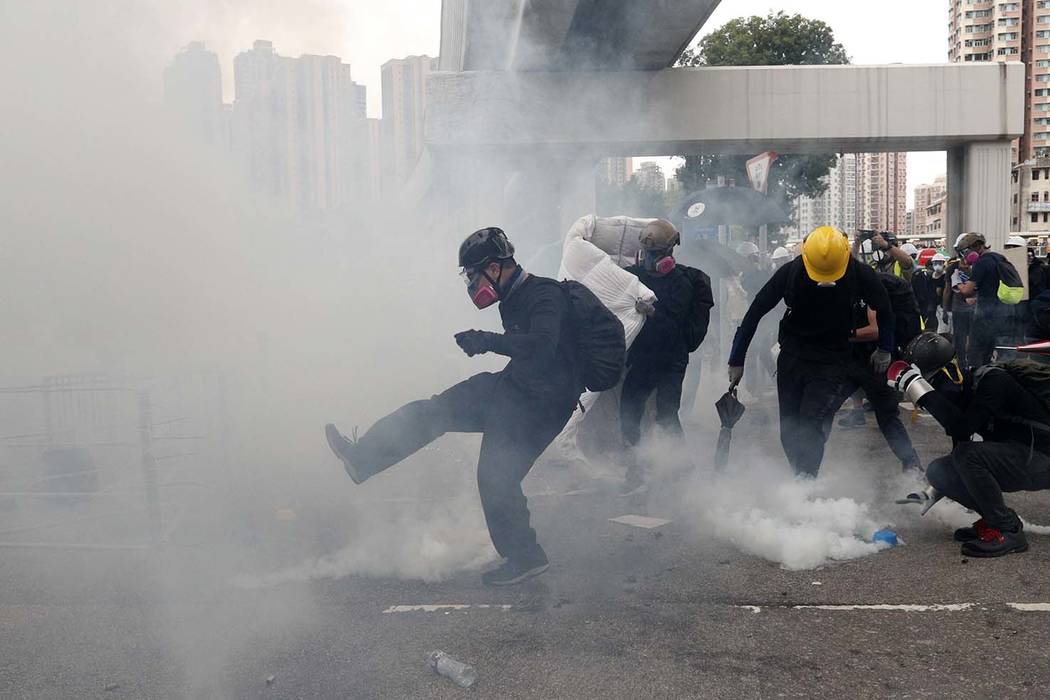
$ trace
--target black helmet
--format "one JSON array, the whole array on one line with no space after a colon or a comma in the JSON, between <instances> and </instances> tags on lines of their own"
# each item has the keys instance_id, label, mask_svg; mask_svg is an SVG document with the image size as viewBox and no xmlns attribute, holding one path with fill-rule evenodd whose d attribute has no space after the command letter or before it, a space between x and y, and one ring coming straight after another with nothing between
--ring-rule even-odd
<instances>
[{"instance_id":1,"label":"black helmet","mask_svg":"<svg viewBox=\"0 0 1050 700\"><path fill-rule=\"evenodd\" d=\"M955 355L955 349L950 341L943 336L932 332L924 332L908 343L903 352L903 359L907 362L916 364L924 374L938 369L950 363Z\"/></svg>"},{"instance_id":2,"label":"black helmet","mask_svg":"<svg viewBox=\"0 0 1050 700\"><path fill-rule=\"evenodd\" d=\"M489 227L473 232L461 245L459 251L459 266L466 269L478 268L494 261L500 261L512 258L515 250L502 229L494 227Z\"/></svg>"}]
</instances>

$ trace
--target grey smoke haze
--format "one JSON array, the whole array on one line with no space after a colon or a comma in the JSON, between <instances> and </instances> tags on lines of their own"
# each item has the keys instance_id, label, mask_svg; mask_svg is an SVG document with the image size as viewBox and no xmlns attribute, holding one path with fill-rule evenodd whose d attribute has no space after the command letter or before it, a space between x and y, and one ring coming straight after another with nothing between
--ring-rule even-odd
<instances>
[{"instance_id":1,"label":"grey smoke haze","mask_svg":"<svg viewBox=\"0 0 1050 700\"><path fill-rule=\"evenodd\" d=\"M220 680L225 662L244 646L308 624L315 613L310 591L295 582L357 574L439 580L492 557L474 484L477 438L446 439L360 489L352 487L325 445L319 428L327 421L365 426L408 400L427 396L474 372L501 366L500 358L464 358L451 334L466 328L499 328L495 309L479 314L470 306L455 270L455 245L466 230L497 222L455 210L455 232L418 224L413 211L393 202L349 217L291 214L252 194L223 158L172 137L160 105L161 68L189 40L204 39L220 53L228 80L231 55L257 38L270 38L283 54L338 53L350 34L401 20L398 3L276 2L9 2L0 10L0 287L1 383L32 382L51 374L102 373L159 383L171 377L206 372L226 377L229 423L219 437L228 447L224 461L192 463L189 472L209 489L201 495L165 500L165 514L190 504L169 559L117 570L128 590L148 590L163 601L157 623L167 649L183 661L190 697L230 696ZM817 565L838 552L819 543L783 553L775 543L798 533L777 528L787 517L808 517L817 525L832 522L848 546L874 519L856 504L833 499L798 516L812 493L785 483L786 498L770 516L774 543L736 530L735 545L789 566ZM699 537L711 529L711 511L734 526L748 527L770 503L748 492L745 478L696 486L679 512L696 514ZM536 225L511 234L524 252L564 235L544 217L527 218L551 189L535 166L507 184L523 220ZM73 557L51 559L44 583L107 580L114 575L105 560ZM272 593L259 609L230 604L184 616L179 603L232 596L230 582ZM55 514L45 505L19 512L20 521ZM489 172L451 170L447 179L486 178Z\"/></svg>"},{"instance_id":2,"label":"grey smoke haze","mask_svg":"<svg viewBox=\"0 0 1050 700\"><path fill-rule=\"evenodd\" d=\"M193 40L203 41L218 54L223 72L225 100L233 101L232 59L237 53L249 49L255 39L270 39L282 55L297 56L304 53L337 55L352 64L356 81L368 84L370 114L379 116L379 66L387 60L413 54L438 55L441 0L302 0L187 0L179 3L162 0L115 0L103 2L79 2L12 0L0 8L0 17L6 17L3 31L21 40L5 47L13 57L32 55L37 64L51 52L57 67L74 56L111 54L104 73L132 82L141 95L159 99L161 82L156 77L178 49Z\"/></svg>"},{"instance_id":3,"label":"grey smoke haze","mask_svg":"<svg viewBox=\"0 0 1050 700\"><path fill-rule=\"evenodd\" d=\"M466 299L449 240L415 226L410 214L391 205L354 216L306 216L280 210L250 192L224 158L173 137L160 104L161 70L174 51L207 27L221 35L229 25L256 38L254 26L266 20L319 41L300 50L336 53L322 44L342 34L346 14L337 3L18 2L0 5L0 80L0 273L1 385L34 384L47 375L91 373L127 377L150 386L169 386L172 376L223 376L229 423L206 438L227 447L221 463L212 451L180 463L182 477L204 486L194 491L165 490L162 507L175 546L163 557L133 568L104 557L55 557L38 573L43 589L90 581L78 594L114 589L160 598L157 633L184 673L189 697L228 697L222 677L239 648L310 623L313 607L309 592L290 586L256 610L251 599L188 615L179 606L190 600L223 598L234 578L277 571L357 545L339 572L436 578L491 555L473 481L473 461L462 461L460 449L476 454L476 444L453 442L422 454L365 492L355 491L325 445L320 428L328 420L366 425L408 400L436 393L470 372L499 364L464 358L450 335L467 327L497 327L495 310L479 320ZM18 505L14 525L69 516L47 502ZM17 466L40 455L3 445L0 463ZM159 403L155 411L165 419L193 420ZM4 396L0 417L26 408ZM105 534L121 541L139 532L125 527ZM86 528L71 535L98 540L98 530ZM386 496L405 500L384 506L367 503ZM106 634L85 624L70 634ZM433 505L412 503L425 494L438 499ZM248 45L237 34L230 45ZM98 512L85 504L79 514Z\"/></svg>"}]
</instances>

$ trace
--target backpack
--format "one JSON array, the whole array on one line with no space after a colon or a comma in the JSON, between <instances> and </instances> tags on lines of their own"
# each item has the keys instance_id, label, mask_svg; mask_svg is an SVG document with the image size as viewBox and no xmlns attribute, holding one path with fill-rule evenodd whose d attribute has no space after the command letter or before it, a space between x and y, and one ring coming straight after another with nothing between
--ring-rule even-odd
<instances>
[{"instance_id":1,"label":"backpack","mask_svg":"<svg viewBox=\"0 0 1050 700\"><path fill-rule=\"evenodd\" d=\"M1029 301L1029 309L1033 323L1040 333L1037 337L1044 338L1050 338L1050 290L1046 290Z\"/></svg>"},{"instance_id":2,"label":"backpack","mask_svg":"<svg viewBox=\"0 0 1050 700\"><path fill-rule=\"evenodd\" d=\"M599 392L613 388L618 384L623 374L626 358L626 345L624 325L585 285L575 281L567 280L559 283L570 301L576 333L575 342L576 367L584 387L590 391Z\"/></svg>"},{"instance_id":3,"label":"backpack","mask_svg":"<svg viewBox=\"0 0 1050 700\"><path fill-rule=\"evenodd\" d=\"M1050 366L1028 360L1014 360L1006 362L998 363L988 366L992 369L997 369L1005 371L1026 390L1035 397L1046 410L1050 413ZM1050 432L1050 426L1044 425L1038 422L1018 417L1012 417L1007 420ZM975 381L979 381L979 377L975 375Z\"/></svg>"},{"instance_id":4,"label":"backpack","mask_svg":"<svg viewBox=\"0 0 1050 700\"><path fill-rule=\"evenodd\" d=\"M1021 302L1024 294L1024 285L1017 270L1013 264L1003 256L997 253L988 253L995 261L999 283L997 291L997 297L1002 304L1015 305Z\"/></svg>"},{"instance_id":5,"label":"backpack","mask_svg":"<svg viewBox=\"0 0 1050 700\"><path fill-rule=\"evenodd\" d=\"M713 294L709 276L700 269L679 264L675 266L682 271L691 284L693 290L689 318L683 332L688 352L692 353L699 348L706 336L710 320L710 312L714 305Z\"/></svg>"},{"instance_id":6,"label":"backpack","mask_svg":"<svg viewBox=\"0 0 1050 700\"><path fill-rule=\"evenodd\" d=\"M903 348L922 331L920 313L914 292L910 283L902 278L888 273L878 272L877 275L880 282L886 290L890 300L891 308L895 318L894 339L896 346Z\"/></svg>"}]
</instances>

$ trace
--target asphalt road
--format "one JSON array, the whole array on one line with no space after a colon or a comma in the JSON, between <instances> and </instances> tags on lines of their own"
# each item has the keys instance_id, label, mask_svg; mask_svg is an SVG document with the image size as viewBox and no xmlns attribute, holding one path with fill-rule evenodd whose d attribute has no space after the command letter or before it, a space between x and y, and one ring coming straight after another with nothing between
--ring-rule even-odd
<instances>
[{"instance_id":1,"label":"asphalt road","mask_svg":"<svg viewBox=\"0 0 1050 700\"><path fill-rule=\"evenodd\" d=\"M1050 610L1022 610L1010 603L1050 603L1050 538L1032 535L1029 553L984 561L961 558L948 525L903 513L895 526L908 544L858 559L795 572L741 551L682 514L662 511L652 502L625 501L600 488L585 488L539 469L528 481L534 522L553 563L549 573L523 586L497 590L483 588L474 569L434 582L351 575L247 590L229 582L241 565L238 548L260 546L231 537L227 550L200 545L215 533L191 526L173 546L159 552L3 550L0 567L0 697L197 698L487 698L1046 697L1050 692ZM862 468L891 484L896 468L874 428L836 432L829 450L828 475ZM424 660L433 648L475 665L479 680L466 691L431 673ZM778 454L775 438L757 410L739 430L740 453ZM920 453L929 458L944 447L943 437L926 421L912 427ZM1050 493L1015 497L1022 515L1050 522ZM672 522L651 530L608 521L627 512L667 518ZM701 431L694 444L711 445Z\"/></svg>"}]
</instances>

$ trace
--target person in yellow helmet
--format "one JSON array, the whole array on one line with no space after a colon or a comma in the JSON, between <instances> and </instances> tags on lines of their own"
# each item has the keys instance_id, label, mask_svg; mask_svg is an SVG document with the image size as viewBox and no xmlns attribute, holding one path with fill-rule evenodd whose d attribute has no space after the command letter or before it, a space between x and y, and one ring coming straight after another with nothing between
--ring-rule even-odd
<instances>
[{"instance_id":1,"label":"person in yellow helmet","mask_svg":"<svg viewBox=\"0 0 1050 700\"><path fill-rule=\"evenodd\" d=\"M756 296L736 332L729 360L729 378L732 385L738 384L743 375L746 354L761 319L783 300L788 308L780 324L779 340L781 349L777 362L777 383L782 447L796 473L817 476L834 414L849 393L851 353L850 339L856 333L855 308L861 300L875 312L879 331L878 346L870 357L873 370L884 374L892 359L894 319L887 292L872 269L854 258L845 235L831 226L816 228L804 241L801 255L778 270Z\"/></svg>"}]
</instances>

